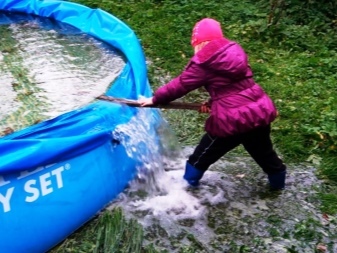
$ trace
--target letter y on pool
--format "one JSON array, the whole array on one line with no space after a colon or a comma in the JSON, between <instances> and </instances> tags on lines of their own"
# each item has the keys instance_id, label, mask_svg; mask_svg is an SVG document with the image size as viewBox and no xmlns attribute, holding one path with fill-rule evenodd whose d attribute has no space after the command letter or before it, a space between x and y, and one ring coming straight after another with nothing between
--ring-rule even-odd
<instances>
[{"instance_id":1,"label":"letter y on pool","mask_svg":"<svg viewBox=\"0 0 337 253\"><path fill-rule=\"evenodd\" d=\"M14 190L14 187L10 187L12 188L8 188L4 196L1 192L0 195L0 203L2 204L3 208L3 212L9 212L11 210L10 205L10 200Z\"/></svg>"}]
</instances>

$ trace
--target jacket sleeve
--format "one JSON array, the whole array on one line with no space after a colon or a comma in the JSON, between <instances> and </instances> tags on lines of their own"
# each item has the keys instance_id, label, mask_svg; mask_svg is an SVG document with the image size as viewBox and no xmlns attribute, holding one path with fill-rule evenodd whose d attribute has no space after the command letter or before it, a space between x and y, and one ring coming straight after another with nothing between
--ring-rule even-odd
<instances>
[{"instance_id":1,"label":"jacket sleeve","mask_svg":"<svg viewBox=\"0 0 337 253\"><path fill-rule=\"evenodd\" d=\"M200 64L196 64L192 59L183 72L177 77L172 80L168 83L162 86L155 91L153 98L153 104L166 104L185 95L191 91L203 86L206 82L206 71Z\"/></svg>"}]
</instances>

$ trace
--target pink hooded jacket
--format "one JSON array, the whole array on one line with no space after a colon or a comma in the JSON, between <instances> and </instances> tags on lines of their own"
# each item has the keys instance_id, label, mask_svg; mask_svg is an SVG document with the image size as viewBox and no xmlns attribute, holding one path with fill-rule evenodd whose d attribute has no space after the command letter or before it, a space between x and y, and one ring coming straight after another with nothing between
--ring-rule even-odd
<instances>
[{"instance_id":1,"label":"pink hooded jacket","mask_svg":"<svg viewBox=\"0 0 337 253\"><path fill-rule=\"evenodd\" d=\"M204 86L208 92L210 96L211 113L205 124L205 130L213 136L223 137L246 132L256 127L269 125L276 117L277 111L272 101L259 85L253 81L253 74L248 63L248 57L240 45L225 38L221 38L210 42L197 53L193 56L183 72L177 77L157 90L153 97L153 104L165 104L170 102L185 95L191 91Z\"/></svg>"}]
</instances>

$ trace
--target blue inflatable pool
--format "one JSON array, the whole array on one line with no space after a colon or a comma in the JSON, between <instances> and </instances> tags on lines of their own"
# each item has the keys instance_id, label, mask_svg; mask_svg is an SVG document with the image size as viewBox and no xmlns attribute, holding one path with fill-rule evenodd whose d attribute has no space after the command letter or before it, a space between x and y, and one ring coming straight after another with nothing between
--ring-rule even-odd
<instances>
[{"instance_id":1,"label":"blue inflatable pool","mask_svg":"<svg viewBox=\"0 0 337 253\"><path fill-rule=\"evenodd\" d=\"M102 101L97 101L75 110L8 135L0 139L0 251L8 253L31 252L37 253L46 251L59 243L99 212L121 192L135 176L140 162L128 156L125 148L114 134L114 129L134 117L138 109ZM1 0L0 11L25 13L54 19L72 26L111 45L121 51L127 59L125 68L105 95L134 99L141 95L148 96L151 92L147 77L145 59L141 46L134 32L124 23L112 15L99 9L93 9L69 2L46 0ZM152 137L156 138L153 130Z\"/></svg>"}]
</instances>

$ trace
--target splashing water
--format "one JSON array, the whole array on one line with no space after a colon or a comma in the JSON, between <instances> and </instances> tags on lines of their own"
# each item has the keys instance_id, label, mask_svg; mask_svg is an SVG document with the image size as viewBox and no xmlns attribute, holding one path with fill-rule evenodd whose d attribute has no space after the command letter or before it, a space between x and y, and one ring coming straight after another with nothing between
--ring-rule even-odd
<instances>
[{"instance_id":1,"label":"splashing water","mask_svg":"<svg viewBox=\"0 0 337 253\"><path fill-rule=\"evenodd\" d=\"M159 192L166 192L164 185L159 182L158 178L165 175L165 169L167 166L176 168L176 162L182 162L178 159L169 159L172 157L179 155L181 147L177 143L173 134L168 127L167 123L161 116L159 110L148 109L142 108L144 109L137 109L137 115L132 118L128 124L117 126L113 134L122 144L126 149L127 155L137 161L139 161L137 180L132 183L134 188L140 187L147 191L151 195L156 194ZM165 138L160 138L160 136L165 136Z\"/></svg>"},{"instance_id":2,"label":"splashing water","mask_svg":"<svg viewBox=\"0 0 337 253\"><path fill-rule=\"evenodd\" d=\"M120 195L118 201L111 205L111 209L117 205L122 207L130 213L139 214L147 214L143 218L142 225L146 227L152 226L156 218L162 217L160 222L171 235L180 231L172 221L172 217L175 221L190 219L197 219L205 215L205 207L201 205L200 200L189 193L187 181L183 180L183 175L186 158L182 149L168 125L158 113L152 113L146 109L140 109L137 115L128 124L118 127L115 131L114 135L119 137L120 141L126 148L128 155L137 160L142 161L142 165L138 169L138 178L132 182L126 192ZM158 135L155 139L148 134L154 130L150 128L152 121L160 121L155 131ZM143 148L146 144L146 149Z\"/></svg>"},{"instance_id":3,"label":"splashing water","mask_svg":"<svg viewBox=\"0 0 337 253\"><path fill-rule=\"evenodd\" d=\"M145 235L145 244L153 243L157 249L165 250L169 252L180 252L188 247L192 247L190 252L244 252L242 249L252 252L284 253L291 249L295 252L314 252L315 246L321 243L329 246L326 252L331 253L337 251L336 221L331 220L328 227L322 217L316 197L317 189L321 183L315 176L315 168L303 164L288 166L287 189L281 192L269 192L266 176L250 157L243 155L228 154L222 159L210 167L201 181L200 188L190 188L183 178L185 163L188 156L192 152L193 147L181 147L169 126L160 116L147 109L140 109L137 115L127 124L122 126L116 131L122 136L121 141L126 148L129 156L144 162L144 166L138 166L139 175L109 208L122 207L127 217L136 219L144 227ZM150 134L152 130L150 126L153 120L159 122L155 130L156 138ZM147 146L145 153L139 152Z\"/></svg>"}]
</instances>

